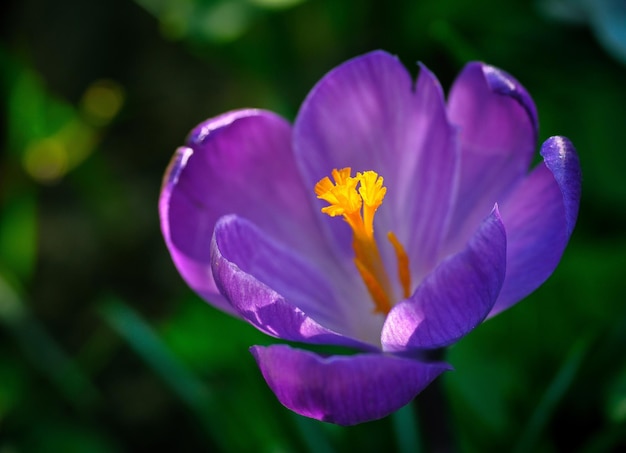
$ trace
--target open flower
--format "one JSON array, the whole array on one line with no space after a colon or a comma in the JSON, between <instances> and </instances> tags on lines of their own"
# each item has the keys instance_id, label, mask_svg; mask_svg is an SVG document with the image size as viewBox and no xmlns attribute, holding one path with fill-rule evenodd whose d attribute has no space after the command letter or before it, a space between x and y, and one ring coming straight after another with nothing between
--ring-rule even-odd
<instances>
[{"instance_id":1,"label":"open flower","mask_svg":"<svg viewBox=\"0 0 626 453\"><path fill-rule=\"evenodd\" d=\"M537 140L537 111L525 89L510 74L478 62L468 64L454 83L446 102L436 77L422 65L416 84L399 60L380 50L349 61L328 73L307 96L293 126L277 115L263 110L237 110L203 122L190 133L186 145L178 149L165 175L160 202L161 227L173 260L186 282L208 302L275 337L293 342L351 347L356 354L326 356L285 345L255 346L251 349L265 379L283 405L302 415L339 424L353 424L384 417L407 403L450 365L428 360L430 351L454 344L486 318L504 310L535 290L554 271L574 227L580 198L580 168L574 148L565 137L551 137L541 147L542 162L529 172Z\"/></svg>"}]
</instances>

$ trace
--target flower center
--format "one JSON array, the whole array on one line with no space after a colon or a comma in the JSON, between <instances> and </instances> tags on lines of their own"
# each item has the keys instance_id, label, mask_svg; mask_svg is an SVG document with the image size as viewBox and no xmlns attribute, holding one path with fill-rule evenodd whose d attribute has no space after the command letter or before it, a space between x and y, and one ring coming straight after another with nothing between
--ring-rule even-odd
<instances>
[{"instance_id":1,"label":"flower center","mask_svg":"<svg viewBox=\"0 0 626 453\"><path fill-rule=\"evenodd\" d=\"M375 312L386 314L391 310L393 300L395 299L388 275L384 267L375 237L373 224L375 213L381 205L387 190L383 185L383 178L373 171L358 172L355 177L351 177L351 168L332 169L333 184L329 177L324 177L315 186L315 192L318 198L328 202L329 206L322 208L322 212L332 217L341 216L353 230L353 247L355 254L354 263L375 305ZM410 281L409 260L405 250L392 231L387 236L395 252L398 266L398 276L405 298L410 295Z\"/></svg>"}]
</instances>

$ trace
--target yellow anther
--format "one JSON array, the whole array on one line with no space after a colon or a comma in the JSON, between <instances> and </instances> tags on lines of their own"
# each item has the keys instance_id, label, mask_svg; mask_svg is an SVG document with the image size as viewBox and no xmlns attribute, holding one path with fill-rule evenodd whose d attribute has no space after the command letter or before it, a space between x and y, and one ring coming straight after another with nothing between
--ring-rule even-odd
<instances>
[{"instance_id":1,"label":"yellow anther","mask_svg":"<svg viewBox=\"0 0 626 453\"><path fill-rule=\"evenodd\" d=\"M351 214L360 211L362 204L362 199L356 189L358 180L349 176L350 169L334 170L333 175L335 181L334 185L327 176L317 183L315 187L315 191L318 197L328 202L330 206L323 208L322 211L333 217L338 215Z\"/></svg>"},{"instance_id":2,"label":"yellow anther","mask_svg":"<svg viewBox=\"0 0 626 453\"><path fill-rule=\"evenodd\" d=\"M328 202L329 206L322 208L322 212L332 217L342 215L344 219L352 228L356 232L362 233L363 228L361 215L362 199L357 190L358 179L350 176L351 170L349 167L339 170L333 170L332 175L335 181L334 185L327 176L317 183L315 187L315 192L318 198Z\"/></svg>"},{"instance_id":3,"label":"yellow anther","mask_svg":"<svg viewBox=\"0 0 626 453\"><path fill-rule=\"evenodd\" d=\"M331 192L334 186L329 177L325 177L322 179L316 184L314 189L316 194L318 197L322 197L326 195L330 192Z\"/></svg>"},{"instance_id":4,"label":"yellow anther","mask_svg":"<svg viewBox=\"0 0 626 453\"><path fill-rule=\"evenodd\" d=\"M315 192L318 198L327 202L329 206L322 208L322 212L332 217L341 215L350 226L354 234L353 247L355 254L354 262L361 277L375 304L375 311L385 314L391 310L394 298L389 279L383 264L379 250L374 237L373 221L375 213L381 205L387 190L384 186L384 179L372 170L359 173L354 177L351 176L351 168L347 167L339 170L335 169L331 172L334 183L326 176L315 185ZM410 290L410 275L408 257L402 246L393 233L389 233L389 239L394 248L398 262L398 271L404 297L408 297Z\"/></svg>"},{"instance_id":5,"label":"yellow anther","mask_svg":"<svg viewBox=\"0 0 626 453\"><path fill-rule=\"evenodd\" d=\"M363 217L364 229L367 236L371 238L373 237L373 221L375 213L379 206L381 205L387 189L383 185L383 178L373 171L367 171L356 175L360 183L359 194L363 200L364 205L363 210Z\"/></svg>"},{"instance_id":6,"label":"yellow anther","mask_svg":"<svg viewBox=\"0 0 626 453\"><path fill-rule=\"evenodd\" d=\"M360 183L359 192L366 206L377 208L381 205L387 189L383 185L383 177L378 175L375 171L367 171L366 172L358 173L357 178Z\"/></svg>"},{"instance_id":7,"label":"yellow anther","mask_svg":"<svg viewBox=\"0 0 626 453\"><path fill-rule=\"evenodd\" d=\"M342 169L333 169L331 173L336 184L338 185L342 185L346 184L350 180L352 180L351 175L351 170L350 166Z\"/></svg>"}]
</instances>

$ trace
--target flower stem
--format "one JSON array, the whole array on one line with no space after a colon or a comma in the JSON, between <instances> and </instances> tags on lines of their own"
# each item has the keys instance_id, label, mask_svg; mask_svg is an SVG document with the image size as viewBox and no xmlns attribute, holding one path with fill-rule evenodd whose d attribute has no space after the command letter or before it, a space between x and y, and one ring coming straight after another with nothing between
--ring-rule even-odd
<instances>
[{"instance_id":1,"label":"flower stem","mask_svg":"<svg viewBox=\"0 0 626 453\"><path fill-rule=\"evenodd\" d=\"M425 451L436 453L452 453L458 451L454 434L451 423L449 405L446 396L443 381L440 377L430 384L418 397L413 400L420 424L419 430L422 434ZM432 358L436 360L443 360L446 351L443 349L436 351L436 355Z\"/></svg>"}]
</instances>

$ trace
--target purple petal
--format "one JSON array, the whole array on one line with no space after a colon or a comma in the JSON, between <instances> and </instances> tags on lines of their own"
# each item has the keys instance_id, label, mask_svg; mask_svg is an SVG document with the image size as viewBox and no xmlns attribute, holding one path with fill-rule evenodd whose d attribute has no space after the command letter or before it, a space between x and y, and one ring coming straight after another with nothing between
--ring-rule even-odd
<instances>
[{"instance_id":1,"label":"purple petal","mask_svg":"<svg viewBox=\"0 0 626 453\"><path fill-rule=\"evenodd\" d=\"M562 137L552 137L543 144L541 151L545 163L539 165L502 205L502 218L507 230L508 245L506 278L498 300L489 316L492 316L512 305L532 292L546 280L554 270L560 259L576 222L581 192L581 174L579 162L575 149L567 139Z\"/></svg>"},{"instance_id":2,"label":"purple petal","mask_svg":"<svg viewBox=\"0 0 626 453\"><path fill-rule=\"evenodd\" d=\"M195 291L218 307L230 311L227 303L218 293L210 269L210 243L215 223L224 214L234 213L248 218L261 228L281 237L285 243L314 257L324 256L323 240L310 201L308 188L303 187L291 150L291 127L284 119L272 113L258 110L243 110L225 114L202 123L189 136L187 146L178 150L166 174L160 200L161 226L172 257L182 276Z\"/></svg>"},{"instance_id":3,"label":"purple petal","mask_svg":"<svg viewBox=\"0 0 626 453\"><path fill-rule=\"evenodd\" d=\"M380 354L362 354L350 356L338 356L322 357L314 353L291 348L285 345L275 345L267 347L255 346L250 348L267 383L282 404L296 413L319 420L344 425L351 425L382 418L410 402L421 391L443 372L451 368L445 363L426 363L412 359Z\"/></svg>"},{"instance_id":4,"label":"purple petal","mask_svg":"<svg viewBox=\"0 0 626 453\"><path fill-rule=\"evenodd\" d=\"M166 171L159 202L159 210L162 232L167 246L176 267L185 281L198 295L218 308L234 315L234 310L223 296L218 292L210 270L210 263L201 256L193 257L194 253L187 253L173 242L170 224L170 213L171 195L178 182L179 176L185 167L188 159L193 153L192 148L182 147L177 150ZM184 222L187 217L186 210L191 218L199 217L201 213L190 203L183 199L178 204L174 211L179 213L173 222ZM196 233L199 248L205 249L206 245L200 245L202 238L200 234ZM193 225L185 225L177 230L186 229L193 231ZM211 233L206 231L209 238Z\"/></svg>"},{"instance_id":5,"label":"purple petal","mask_svg":"<svg viewBox=\"0 0 626 453\"><path fill-rule=\"evenodd\" d=\"M580 201L582 176L579 159L573 144L567 138L556 136L550 138L543 143L541 150L541 154L544 159L544 163L552 173L557 184L562 194L568 238L573 231L577 219Z\"/></svg>"},{"instance_id":6,"label":"purple petal","mask_svg":"<svg viewBox=\"0 0 626 453\"><path fill-rule=\"evenodd\" d=\"M422 66L415 91L410 74L397 58L381 51L376 51L351 60L331 71L313 89L303 104L294 125L294 148L305 179L311 187L334 168L352 167L353 171L374 170L384 177L387 190L386 198L376 217L376 231L385 234L392 230L412 257L412 271L418 278L434 266L449 218L455 187L458 156L455 130L448 121L442 89L433 74ZM343 256L352 257L351 233L346 224L325 217L324 222L334 241L335 248L343 252ZM395 257L387 255L385 259L388 265L395 264ZM380 250L384 255L391 252L391 248Z\"/></svg>"},{"instance_id":7,"label":"purple petal","mask_svg":"<svg viewBox=\"0 0 626 453\"><path fill-rule=\"evenodd\" d=\"M264 233L248 221L236 216L226 216L218 221L212 243L212 268L216 283L220 291L241 316L260 330L270 335L287 340L318 344L328 344L372 348L347 337L352 334L351 318L337 299L334 289L320 271L290 248ZM379 327L368 335L377 343Z\"/></svg>"},{"instance_id":8,"label":"purple petal","mask_svg":"<svg viewBox=\"0 0 626 453\"><path fill-rule=\"evenodd\" d=\"M389 200L395 203L394 209L401 217L394 220L392 229L405 245L408 254L412 259L411 264L418 279L431 270L439 256L441 244L447 225L454 201L459 160L456 129L448 122L442 89L437 79L426 67L420 64L420 72L417 83L415 97L417 115L413 127L418 141L414 149L407 150L401 155L402 168L407 174L399 180L407 185L398 189L403 196L393 197L390 193ZM409 240L403 241L403 236Z\"/></svg>"},{"instance_id":9,"label":"purple petal","mask_svg":"<svg viewBox=\"0 0 626 453\"><path fill-rule=\"evenodd\" d=\"M483 321L492 308L500 291L504 279L507 241L505 230L496 206L489 217L485 219L466 247L463 251L443 261L420 285L414 295L396 305L389 314L383 327L382 334L383 349L387 351L401 351L417 349L434 349L450 345L468 333Z\"/></svg>"},{"instance_id":10,"label":"purple petal","mask_svg":"<svg viewBox=\"0 0 626 453\"><path fill-rule=\"evenodd\" d=\"M308 186L312 187L322 178L329 175L333 168L351 167L355 171L374 170L384 177L389 196L393 193L399 194L400 180L406 156L418 150L415 134L415 104L412 89L413 82L406 68L394 57L382 51L377 51L350 60L328 73L312 90L301 107L294 126L294 150ZM336 248L345 256L352 257L351 233L346 224L327 217L324 222L335 241ZM385 233L391 229L391 215L383 206L377 216L377 227Z\"/></svg>"},{"instance_id":11,"label":"purple petal","mask_svg":"<svg viewBox=\"0 0 626 453\"><path fill-rule=\"evenodd\" d=\"M459 194L449 234L453 249L467 240L474 227L495 202L502 202L505 196L525 177L534 153L537 139L537 115L533 101L517 80L503 71L482 63L474 62L467 65L452 86L448 103L449 119L460 127L462 161L459 185Z\"/></svg>"}]
</instances>

